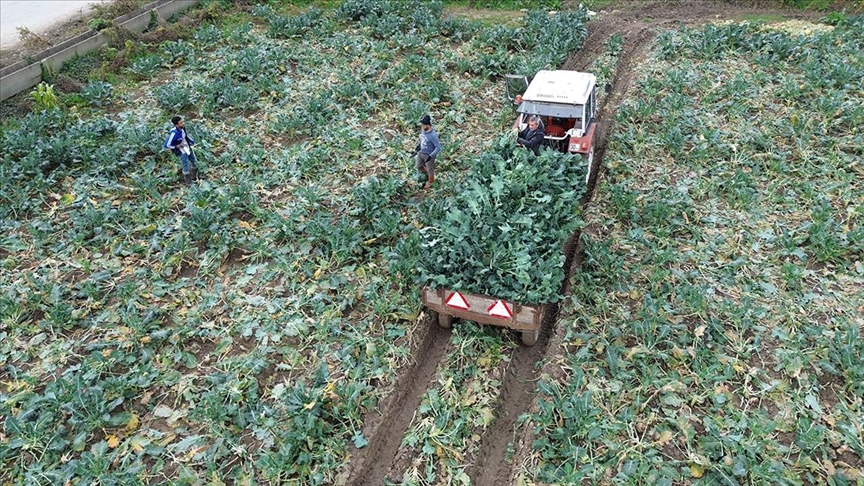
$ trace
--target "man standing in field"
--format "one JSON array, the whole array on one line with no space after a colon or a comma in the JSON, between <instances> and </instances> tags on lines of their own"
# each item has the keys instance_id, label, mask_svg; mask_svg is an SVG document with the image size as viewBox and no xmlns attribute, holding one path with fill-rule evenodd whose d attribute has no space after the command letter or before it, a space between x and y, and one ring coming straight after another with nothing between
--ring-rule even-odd
<instances>
[{"instance_id":1,"label":"man standing in field","mask_svg":"<svg viewBox=\"0 0 864 486\"><path fill-rule=\"evenodd\" d=\"M435 179L435 164L436 158L441 149L441 147L438 135L432 126L430 115L425 114L420 121L421 129L419 136L419 143L415 149L416 157L416 161L415 166L417 170L427 175L428 179L423 188L428 190Z\"/></svg>"},{"instance_id":2,"label":"man standing in field","mask_svg":"<svg viewBox=\"0 0 864 486\"><path fill-rule=\"evenodd\" d=\"M163 146L165 149L169 149L180 158L182 165L182 169L185 185L190 185L193 179L197 180L198 170L197 171L196 159L191 147L195 142L187 133L184 128L185 124L183 118L179 116L176 116L171 119L174 126L170 132Z\"/></svg>"}]
</instances>

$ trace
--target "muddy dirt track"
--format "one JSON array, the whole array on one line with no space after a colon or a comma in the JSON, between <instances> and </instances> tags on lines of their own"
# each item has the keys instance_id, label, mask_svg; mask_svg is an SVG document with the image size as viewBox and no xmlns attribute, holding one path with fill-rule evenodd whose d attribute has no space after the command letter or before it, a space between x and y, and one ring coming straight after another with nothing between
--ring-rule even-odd
<instances>
[{"instance_id":1,"label":"muddy dirt track","mask_svg":"<svg viewBox=\"0 0 864 486\"><path fill-rule=\"evenodd\" d=\"M618 108L639 73L638 67L645 58L652 40L660 31L718 21L741 19L750 16L767 15L792 19L811 19L820 15L787 10L767 2L656 1L649 2L623 1L599 11L588 25L588 37L582 49L571 55L561 69L583 71L605 51L607 41L613 34L621 34L623 46L608 93L600 108L598 119L599 127L594 163L597 169L589 182L583 210L590 211L590 201L598 177L602 177L602 164L609 135L613 130ZM521 463L529 453L533 437L530 428L516 428L518 416L533 411L537 380L543 373L556 376L555 357L560 355L563 332L555 325L560 316L556 307L545 314L537 344L532 347L519 347L513 353L501 386L492 424L483 433L478 454L466 456L466 471L474 484L482 486L500 486L514 483ZM365 421L363 433L370 440L367 447L353 450L351 461L343 475L341 485L381 485L386 478L397 483L413 458L397 455L402 440L449 347L450 330L439 329L433 316L426 315L420 322L412 353L415 364L398 372L393 393ZM583 258L577 233L566 244L564 250L569 275L578 270ZM568 277L562 284L565 294L569 292ZM580 2L564 2L575 7Z\"/></svg>"}]
</instances>

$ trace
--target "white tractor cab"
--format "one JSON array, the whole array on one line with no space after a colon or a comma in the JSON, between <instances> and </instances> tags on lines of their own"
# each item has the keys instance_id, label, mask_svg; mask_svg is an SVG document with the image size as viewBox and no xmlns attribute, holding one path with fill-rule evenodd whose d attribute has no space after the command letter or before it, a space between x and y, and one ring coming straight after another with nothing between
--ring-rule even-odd
<instances>
[{"instance_id":1,"label":"white tractor cab","mask_svg":"<svg viewBox=\"0 0 864 486\"><path fill-rule=\"evenodd\" d=\"M582 155L587 164L586 183L590 180L593 171L594 139L596 128L596 76L588 73L560 70L541 70L530 80L524 75L505 75L507 96L516 108L517 116L513 126L521 131L527 126L528 118L533 115L540 117L546 132L545 139L546 145L562 152Z\"/></svg>"}]
</instances>

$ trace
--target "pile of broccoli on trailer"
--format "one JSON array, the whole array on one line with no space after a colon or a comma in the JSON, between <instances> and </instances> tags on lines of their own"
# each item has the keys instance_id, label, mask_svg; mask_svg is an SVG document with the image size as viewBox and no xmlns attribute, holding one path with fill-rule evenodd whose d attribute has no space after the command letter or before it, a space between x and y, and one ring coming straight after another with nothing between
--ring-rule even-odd
<instances>
[{"instance_id":1,"label":"pile of broccoli on trailer","mask_svg":"<svg viewBox=\"0 0 864 486\"><path fill-rule=\"evenodd\" d=\"M586 164L581 158L545 149L538 155L517 147L511 138L501 138L491 150L474 159L472 170L456 189L454 196L436 203L435 216L421 231L423 252L419 265L420 283L434 288L443 287L469 293L487 295L527 305L550 303L559 300L562 281L565 275L563 245L583 225L580 213L580 201L585 191Z\"/></svg>"}]
</instances>

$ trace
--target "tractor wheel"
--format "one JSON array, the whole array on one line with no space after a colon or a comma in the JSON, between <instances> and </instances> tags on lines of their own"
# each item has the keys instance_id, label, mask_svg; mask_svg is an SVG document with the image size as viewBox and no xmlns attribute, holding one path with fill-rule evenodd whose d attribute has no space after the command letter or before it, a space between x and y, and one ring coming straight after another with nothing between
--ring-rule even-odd
<instances>
[{"instance_id":1,"label":"tractor wheel","mask_svg":"<svg viewBox=\"0 0 864 486\"><path fill-rule=\"evenodd\" d=\"M451 315L438 312L438 323L441 328L448 329L452 328L453 316Z\"/></svg>"},{"instance_id":2,"label":"tractor wheel","mask_svg":"<svg viewBox=\"0 0 864 486\"><path fill-rule=\"evenodd\" d=\"M539 335L539 326L538 328L530 331L521 331L521 339L522 343L526 346L534 346L536 342Z\"/></svg>"},{"instance_id":3,"label":"tractor wheel","mask_svg":"<svg viewBox=\"0 0 864 486\"><path fill-rule=\"evenodd\" d=\"M586 180L586 186L590 186L591 181L593 177L596 181L596 174L597 168L594 167L594 145L592 139L592 145L590 149L588 154L584 157L587 163Z\"/></svg>"}]
</instances>

